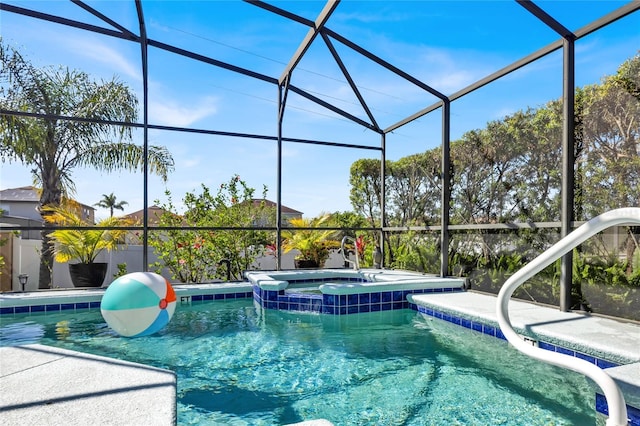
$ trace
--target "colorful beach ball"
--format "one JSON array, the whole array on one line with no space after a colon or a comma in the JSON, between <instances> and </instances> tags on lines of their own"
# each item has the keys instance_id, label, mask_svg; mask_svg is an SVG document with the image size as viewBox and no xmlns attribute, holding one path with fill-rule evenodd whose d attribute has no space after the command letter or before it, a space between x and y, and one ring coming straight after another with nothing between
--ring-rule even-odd
<instances>
[{"instance_id":1,"label":"colorful beach ball","mask_svg":"<svg viewBox=\"0 0 640 426\"><path fill-rule=\"evenodd\" d=\"M122 336L129 337L136 337L150 335L162 329L168 324L174 313L176 304L176 295L171 285L165 278L158 274L149 272L136 272L119 277L110 284L104 294L100 306L102 315L109 327Z\"/></svg>"}]
</instances>

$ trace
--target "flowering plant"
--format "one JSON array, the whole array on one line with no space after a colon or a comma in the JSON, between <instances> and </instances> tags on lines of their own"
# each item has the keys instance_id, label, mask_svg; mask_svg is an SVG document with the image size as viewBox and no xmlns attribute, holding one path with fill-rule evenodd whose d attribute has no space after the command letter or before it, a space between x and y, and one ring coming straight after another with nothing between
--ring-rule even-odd
<instances>
[{"instance_id":1,"label":"flowering plant","mask_svg":"<svg viewBox=\"0 0 640 426\"><path fill-rule=\"evenodd\" d=\"M159 260L151 265L159 272L166 267L173 278L186 283L204 282L227 276L239 280L243 270L248 269L255 259L261 254L268 235L267 231L240 229L233 228L251 227L268 215L264 202L257 202L252 198L254 191L235 174L228 183L222 183L214 196L204 184L200 194L187 193L183 200L186 210L185 214L179 215L171 200L171 195L167 190L168 203L160 207L165 211L160 217L158 225L168 229L150 233L149 243L154 249ZM217 268L222 263L226 264L229 270ZM266 188L263 189L263 200L266 195Z\"/></svg>"},{"instance_id":2,"label":"flowering plant","mask_svg":"<svg viewBox=\"0 0 640 426\"><path fill-rule=\"evenodd\" d=\"M363 262L365 255L365 251L368 244L364 236L360 235L355 238L355 244L356 252L361 262L362 260Z\"/></svg>"}]
</instances>

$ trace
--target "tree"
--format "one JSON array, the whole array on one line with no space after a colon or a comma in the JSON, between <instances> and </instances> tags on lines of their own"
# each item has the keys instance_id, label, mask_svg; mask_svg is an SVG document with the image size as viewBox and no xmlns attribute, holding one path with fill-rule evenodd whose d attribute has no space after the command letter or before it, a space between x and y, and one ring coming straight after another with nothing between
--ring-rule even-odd
<instances>
[{"instance_id":1,"label":"tree","mask_svg":"<svg viewBox=\"0 0 640 426\"><path fill-rule=\"evenodd\" d=\"M485 128L469 131L451 145L452 182L451 201L451 225L536 221L543 222L559 221L561 208L563 111L562 99L556 99L539 108L529 108L488 123ZM640 202L640 114L640 53L621 65L615 75L604 77L601 83L576 89L575 140L575 220L584 220L611 209L623 206L637 206ZM406 226L427 224L436 220L439 214L440 183L438 179L440 151L439 147L424 153L410 155L395 161L387 161L385 181L386 191L385 226ZM353 163L350 177L352 206L358 213L380 212L380 160L361 159ZM493 236L501 230L473 232L482 242L486 259L500 255L500 242ZM539 251L549 243L538 231L529 232L522 230L517 239ZM625 243L628 260L633 258L638 243L632 238L639 228L632 228ZM396 244L390 244L390 255L405 244L400 237L393 237ZM514 248L514 242L501 246ZM629 262L628 272L633 271Z\"/></svg>"},{"instance_id":2,"label":"tree","mask_svg":"<svg viewBox=\"0 0 640 426\"><path fill-rule=\"evenodd\" d=\"M381 175L381 161L376 159L360 159L352 164L350 170L350 199L352 207L356 213L366 217L372 227L380 226L380 218L382 200L381 193L382 184ZM391 242L388 233L384 233L383 237L387 246L391 247ZM393 252L391 249L386 252L389 259L389 264L393 259ZM392 161L386 161L385 165L388 170L391 167ZM385 222L383 226L389 226L389 218L385 217Z\"/></svg>"},{"instance_id":3,"label":"tree","mask_svg":"<svg viewBox=\"0 0 640 426\"><path fill-rule=\"evenodd\" d=\"M585 148L580 160L584 163L585 176L588 181L588 203L584 202L586 213L594 216L610 209L625 206L640 206L640 125L640 53L619 66L616 75L603 77L602 84L587 86L583 91L584 104L583 121ZM627 272L632 274L633 268L632 260L638 245L632 234L638 234L640 227L630 227L625 245L626 257L628 261Z\"/></svg>"},{"instance_id":4,"label":"tree","mask_svg":"<svg viewBox=\"0 0 640 426\"><path fill-rule=\"evenodd\" d=\"M108 195L106 194L101 195L103 196L102 200L93 205L95 206L111 210L110 211L110 217L113 217L114 209L124 211L124 205L128 205L128 202L124 201L117 202L116 197L113 192Z\"/></svg>"},{"instance_id":5,"label":"tree","mask_svg":"<svg viewBox=\"0 0 640 426\"><path fill-rule=\"evenodd\" d=\"M600 85L593 85L583 88L584 108L583 116L584 142L585 148L580 159L584 164L586 177L588 181L589 196L585 211L589 216L594 216L606 210L622 206L640 206L640 193L637 189L640 185L640 104L631 83L635 81L640 87L640 55L636 55L633 59L624 63L619 69L617 75L605 77ZM629 75L633 69L637 75Z\"/></svg>"},{"instance_id":6,"label":"tree","mask_svg":"<svg viewBox=\"0 0 640 426\"><path fill-rule=\"evenodd\" d=\"M124 218L116 218L112 216L97 223L93 229L60 229L52 231L50 235L55 244L54 253L56 262L66 262L76 259L85 264L94 263L98 255L104 250L110 251L115 250L127 233L127 229L116 229L132 224L130 219ZM66 206L64 207L45 207L51 214L47 216L47 220L59 225L85 227L90 226L73 207Z\"/></svg>"},{"instance_id":7,"label":"tree","mask_svg":"<svg viewBox=\"0 0 640 426\"><path fill-rule=\"evenodd\" d=\"M77 167L91 167L104 172L123 170L132 171L141 167L145 161L143 148L131 142L132 136L131 127L124 125L114 125L109 122L134 123L137 118L137 99L127 86L116 79L98 82L92 81L86 73L61 67L36 68L16 50L7 46L0 40L1 81L0 86L0 154L3 162L18 161L33 168L34 178L42 188L39 204L43 207L49 205L60 207L63 195L71 195L74 190L72 171ZM149 146L147 159L150 172L159 174L165 181L174 164L171 156L165 147ZM48 232L43 230L39 288L49 288L51 284L51 272L53 256ZM11 114L12 112L31 113L38 116L23 116ZM83 120L65 119L60 116L79 118ZM41 208L41 215L45 218L47 212Z\"/></svg>"},{"instance_id":8,"label":"tree","mask_svg":"<svg viewBox=\"0 0 640 426\"><path fill-rule=\"evenodd\" d=\"M216 194L212 194L208 187L202 185L202 193L188 192L182 200L186 210L181 216L173 204L170 192L166 191L168 202L162 204L155 200L164 212L159 218L158 226L170 228L149 234L149 243L160 260L151 265L159 274L166 267L171 274L172 278L184 283L196 283L224 277L226 272L231 279L241 280L243 271L249 269L252 264L264 251L264 247L271 239L269 231L254 230L248 228L274 222L275 209L268 207L265 202L267 189L263 188L262 199L257 200L252 198L255 190L242 181L238 175L234 175L228 183L221 184ZM224 262L229 270L222 270L218 268Z\"/></svg>"},{"instance_id":9,"label":"tree","mask_svg":"<svg viewBox=\"0 0 640 426\"><path fill-rule=\"evenodd\" d=\"M381 164L380 160L372 159L360 159L353 163L350 169L350 183L351 187L350 194L350 200L355 212L367 218L372 226L376 226L379 222L381 201Z\"/></svg>"},{"instance_id":10,"label":"tree","mask_svg":"<svg viewBox=\"0 0 640 426\"><path fill-rule=\"evenodd\" d=\"M304 261L311 261L315 263L314 267L322 268L329 256L331 251L340 247L340 243L335 239L338 235L337 231L329 229L328 230L318 229L327 226L331 221L331 215L328 213L323 213L318 216L313 218L292 218L289 222L290 227L282 232L283 240L283 252L287 253L292 250L298 250L299 254L296 255L295 260Z\"/></svg>"},{"instance_id":11,"label":"tree","mask_svg":"<svg viewBox=\"0 0 640 426\"><path fill-rule=\"evenodd\" d=\"M424 153L410 155L390 163L388 169L387 202L389 210L388 217L395 219L395 226L425 225L430 223L437 222L439 217L441 185L440 178L438 171L440 167L440 152L438 148Z\"/></svg>"},{"instance_id":12,"label":"tree","mask_svg":"<svg viewBox=\"0 0 640 426\"><path fill-rule=\"evenodd\" d=\"M635 98L640 103L640 52L632 58L626 61L620 66L615 75L610 77L610 82L622 89L631 96Z\"/></svg>"}]
</instances>

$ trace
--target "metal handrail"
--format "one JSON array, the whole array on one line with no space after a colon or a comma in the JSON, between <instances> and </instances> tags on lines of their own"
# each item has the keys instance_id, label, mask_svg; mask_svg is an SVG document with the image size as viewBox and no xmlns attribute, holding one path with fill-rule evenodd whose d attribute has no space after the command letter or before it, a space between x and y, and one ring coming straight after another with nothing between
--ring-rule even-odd
<instances>
[{"instance_id":1,"label":"metal handrail","mask_svg":"<svg viewBox=\"0 0 640 426\"><path fill-rule=\"evenodd\" d=\"M357 246L356 241L354 238L347 235L348 236L344 236L341 242L341 251L343 258L344 261L353 264L355 270L359 270L360 269L359 262L359 255ZM349 259L346 255L347 251L345 245L345 244L348 239L352 240L354 244L355 256L355 261Z\"/></svg>"},{"instance_id":2,"label":"metal handrail","mask_svg":"<svg viewBox=\"0 0 640 426\"><path fill-rule=\"evenodd\" d=\"M510 322L508 310L508 303L515 289L537 273L588 239L600 232L612 226L631 224L640 224L640 208L629 207L612 210L594 218L579 227L522 268L509 278L502 287L497 297L497 314L498 322L502 332L508 341L519 351L529 356L548 363L575 371L589 377L602 389L609 408L609 416L606 422L606 426L627 426L627 411L624 396L615 382L605 371L594 364L582 359L539 348L528 343L513 328Z\"/></svg>"}]
</instances>

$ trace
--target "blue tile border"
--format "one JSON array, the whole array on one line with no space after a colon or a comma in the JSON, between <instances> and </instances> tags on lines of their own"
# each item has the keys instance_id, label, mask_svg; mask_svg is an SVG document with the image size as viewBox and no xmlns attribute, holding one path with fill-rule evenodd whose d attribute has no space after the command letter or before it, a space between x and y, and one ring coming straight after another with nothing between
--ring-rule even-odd
<instances>
[{"instance_id":1,"label":"blue tile border","mask_svg":"<svg viewBox=\"0 0 640 426\"><path fill-rule=\"evenodd\" d=\"M628 426L640 426L640 409L626 404L627 412ZM596 407L596 412L603 415L608 417L609 413L608 409L608 405L605 396L597 392L596 393L596 399L595 403Z\"/></svg>"},{"instance_id":2,"label":"blue tile border","mask_svg":"<svg viewBox=\"0 0 640 426\"><path fill-rule=\"evenodd\" d=\"M463 291L462 289L423 289L376 291L369 293L339 294L341 295L296 292L296 289L266 290L254 284L253 289L253 299L263 308L287 311L319 313L333 315L347 315L359 313L409 309L411 304L405 299L408 294L418 294ZM300 283L317 282L318 280L300 280L295 282ZM326 277L319 281L327 281Z\"/></svg>"},{"instance_id":3,"label":"blue tile border","mask_svg":"<svg viewBox=\"0 0 640 426\"><path fill-rule=\"evenodd\" d=\"M100 308L100 301L92 301L88 302L77 302L46 304L39 304L35 305L0 307L0 316L22 314L35 314L58 313L62 311L95 310ZM177 295L177 303L207 302L212 301L239 299L249 299L255 296L252 291L245 291L244 292L191 295L185 296Z\"/></svg>"},{"instance_id":4,"label":"blue tile border","mask_svg":"<svg viewBox=\"0 0 640 426\"><path fill-rule=\"evenodd\" d=\"M16 307L15 306L14 311L16 314L23 313L31 313L31 307L27 306L22 306L20 307Z\"/></svg>"},{"instance_id":5,"label":"blue tile border","mask_svg":"<svg viewBox=\"0 0 640 426\"><path fill-rule=\"evenodd\" d=\"M357 283L371 282L366 279L362 277L347 276L343 277L330 277L327 276L323 277L314 278L294 279L287 279L288 284L317 284L329 282L338 282L342 283L351 282L359 282Z\"/></svg>"},{"instance_id":6,"label":"blue tile border","mask_svg":"<svg viewBox=\"0 0 640 426\"><path fill-rule=\"evenodd\" d=\"M1 308L0 309L0 315L12 315L15 313L14 308L15 307L3 307Z\"/></svg>"},{"instance_id":7,"label":"blue tile border","mask_svg":"<svg viewBox=\"0 0 640 426\"><path fill-rule=\"evenodd\" d=\"M49 305L46 305L46 312L59 311L61 310L60 304L53 304Z\"/></svg>"}]
</instances>

